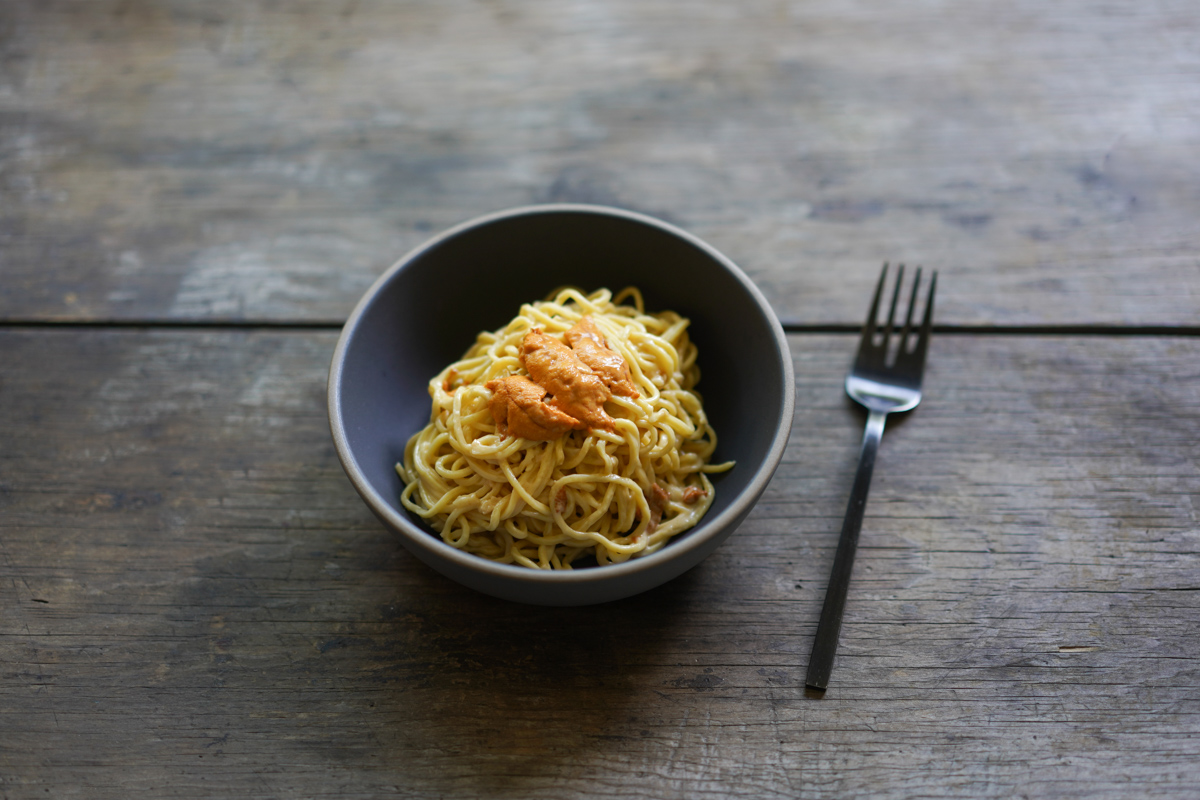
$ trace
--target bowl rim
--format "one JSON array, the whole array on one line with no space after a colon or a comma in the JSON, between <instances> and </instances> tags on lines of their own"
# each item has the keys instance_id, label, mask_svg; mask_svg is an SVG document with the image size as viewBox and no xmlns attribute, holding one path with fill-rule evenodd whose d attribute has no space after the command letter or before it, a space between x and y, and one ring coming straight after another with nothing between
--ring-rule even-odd
<instances>
[{"instance_id":1,"label":"bowl rim","mask_svg":"<svg viewBox=\"0 0 1200 800\"><path fill-rule=\"evenodd\" d=\"M701 547L743 516L760 496L780 463L790 435L794 414L795 392L793 363L783 327L762 292L738 266L711 245L675 225L643 213L602 205L570 203L550 203L513 207L477 216L444 230L404 254L375 280L357 303L342 328L332 359L327 382L328 416L338 458L352 485L372 510L430 558L450 561L457 567L472 572L483 573L497 579L550 585L598 583L645 572ZM347 351L357 325L384 286L420 256L468 230L515 217L556 213L573 213L615 217L657 228L692 245L722 265L753 299L768 322L774 336L775 352L783 367L783 399L781 413L768 450L747 485L728 507L714 516L705 516L698 525L698 536L689 530L653 554L601 567L576 570L542 570L490 561L447 544L434 532L415 525L371 486L350 450L342 409L341 380Z\"/></svg>"}]
</instances>

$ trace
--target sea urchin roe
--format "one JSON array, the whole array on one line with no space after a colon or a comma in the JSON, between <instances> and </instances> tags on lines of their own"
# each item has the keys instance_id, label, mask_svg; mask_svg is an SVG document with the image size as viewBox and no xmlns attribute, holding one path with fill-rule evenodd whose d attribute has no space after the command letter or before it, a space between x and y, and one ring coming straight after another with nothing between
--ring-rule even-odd
<instances>
[{"instance_id":1,"label":"sea urchin roe","mask_svg":"<svg viewBox=\"0 0 1200 800\"><path fill-rule=\"evenodd\" d=\"M612 431L616 423L602 408L614 392L633 399L640 396L632 381L629 368L620 354L609 348L600 331L589 317L583 317L564 335L570 346L536 328L529 331L522 340L520 356L529 376L510 376L488 382L485 387L494 393L488 405L501 435L514 435L534 441L550 441L570 430L591 427ZM444 386L449 392L449 376Z\"/></svg>"},{"instance_id":2,"label":"sea urchin roe","mask_svg":"<svg viewBox=\"0 0 1200 800\"><path fill-rule=\"evenodd\" d=\"M590 316L584 316L570 329L565 333L564 338L579 359L596 373L614 394L636 399L640 396L632 379L630 369L621 354L610 348L603 335Z\"/></svg>"},{"instance_id":3,"label":"sea urchin roe","mask_svg":"<svg viewBox=\"0 0 1200 800\"><path fill-rule=\"evenodd\" d=\"M584 427L581 421L545 403L546 389L522 375L511 375L490 381L484 386L493 393L488 405L501 435L511 435L535 441L548 441L556 438L570 430Z\"/></svg>"},{"instance_id":4,"label":"sea urchin roe","mask_svg":"<svg viewBox=\"0 0 1200 800\"><path fill-rule=\"evenodd\" d=\"M545 334L537 327L525 334L521 349L522 359L531 379L545 389L551 397L547 404L594 428L613 430L615 422L604 410L604 404L612 395L602 379L591 370L572 350L557 339Z\"/></svg>"}]
</instances>

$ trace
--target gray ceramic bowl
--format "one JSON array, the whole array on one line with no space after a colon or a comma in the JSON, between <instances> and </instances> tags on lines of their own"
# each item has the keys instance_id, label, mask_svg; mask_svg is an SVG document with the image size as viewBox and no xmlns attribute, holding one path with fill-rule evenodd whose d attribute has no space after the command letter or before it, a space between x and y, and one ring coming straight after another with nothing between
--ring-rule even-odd
<instances>
[{"instance_id":1,"label":"gray ceramic bowl","mask_svg":"<svg viewBox=\"0 0 1200 800\"><path fill-rule=\"evenodd\" d=\"M612 601L661 585L699 563L733 532L760 496L781 459L792 423L794 396L792 363L783 330L762 294L732 262L699 239L657 219L613 208L562 204L519 208L468 221L438 236L401 259L368 290L347 321L335 351L327 386L331 431L342 466L364 501L417 558L451 579L482 592L518 602L566 606ZM691 318L690 334L698 347L702 377L698 387L719 440L714 461L736 460L736 468L715 478L715 501L700 524L652 555L616 565L554 572L497 564L452 548L399 504L402 485L394 470L409 437L429 421L428 380L466 351L480 331L501 328L518 312L521 303L537 300L563 284L618 290L630 284L641 287L648 311L673 310Z\"/></svg>"}]
</instances>

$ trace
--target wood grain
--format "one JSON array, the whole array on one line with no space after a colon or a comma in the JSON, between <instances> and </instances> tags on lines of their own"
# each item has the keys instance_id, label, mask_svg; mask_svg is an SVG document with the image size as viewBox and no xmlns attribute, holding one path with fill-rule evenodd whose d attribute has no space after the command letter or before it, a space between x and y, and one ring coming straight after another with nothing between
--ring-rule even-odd
<instances>
[{"instance_id":1,"label":"wood grain","mask_svg":"<svg viewBox=\"0 0 1200 800\"><path fill-rule=\"evenodd\" d=\"M0 15L0 320L341 321L380 271L435 232L484 212L547 200L604 203L658 214L705 238L743 266L769 295L785 321L807 326L858 323L864 295L882 260L920 262L946 275L939 321L958 325L1198 325L1200 200L1194 155L1200 145L1200 14L1177 0L894 4L875 0L740 3L650 0L511 2L342 0L326 2L139 0L8 0Z\"/></svg>"},{"instance_id":2,"label":"wood grain","mask_svg":"<svg viewBox=\"0 0 1200 800\"><path fill-rule=\"evenodd\" d=\"M792 336L799 405L786 461L748 521L713 557L677 581L630 600L584 609L530 609L477 595L432 573L405 553L357 499L334 458L324 411L324 376L336 337L325 331L6 330L0 338L0 797L791 797L1192 797L1200 780L1200 524L1196 443L1200 435L1200 342L1194 338L945 336L934 339L924 404L885 432L833 682L824 700L804 696L804 669L857 451L862 420L839 387L855 341L849 336Z\"/></svg>"}]
</instances>

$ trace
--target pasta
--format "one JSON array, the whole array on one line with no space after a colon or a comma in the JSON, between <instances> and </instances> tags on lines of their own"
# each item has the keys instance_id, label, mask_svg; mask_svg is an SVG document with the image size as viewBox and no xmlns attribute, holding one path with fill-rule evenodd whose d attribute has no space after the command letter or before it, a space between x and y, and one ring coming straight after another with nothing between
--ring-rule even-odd
<instances>
[{"instance_id":1,"label":"pasta","mask_svg":"<svg viewBox=\"0 0 1200 800\"><path fill-rule=\"evenodd\" d=\"M709 464L718 441L693 387L698 380L697 350L686 332L690 321L671 311L647 315L639 289L630 286L615 296L605 288L586 295L574 288L559 289L546 300L523 305L518 315L502 330L481 333L464 356L430 380L431 422L411 438L396 470L404 484L402 505L425 520L451 545L490 560L544 569L568 569L583 563L612 564L658 551L673 537L697 524L713 501L714 488L707 474L729 470L734 463Z\"/></svg>"}]
</instances>

